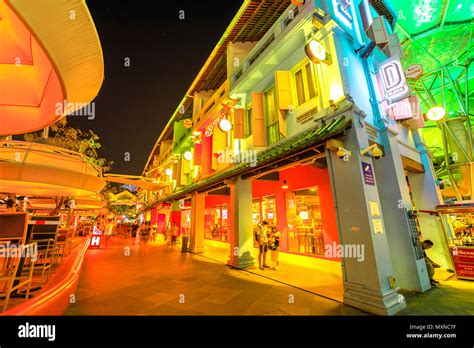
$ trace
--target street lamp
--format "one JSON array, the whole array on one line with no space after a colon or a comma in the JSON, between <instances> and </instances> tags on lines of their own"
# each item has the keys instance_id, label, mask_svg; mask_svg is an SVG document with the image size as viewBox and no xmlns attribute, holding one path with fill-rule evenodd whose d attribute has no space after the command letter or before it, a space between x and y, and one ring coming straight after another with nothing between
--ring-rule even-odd
<instances>
[{"instance_id":1,"label":"street lamp","mask_svg":"<svg viewBox=\"0 0 474 348\"><path fill-rule=\"evenodd\" d=\"M226 132L230 131L232 129L232 125L230 121L225 117L223 117L219 122L219 127L221 131Z\"/></svg>"},{"instance_id":2,"label":"street lamp","mask_svg":"<svg viewBox=\"0 0 474 348\"><path fill-rule=\"evenodd\" d=\"M325 64L330 64L331 60L330 61L330 56L319 41L313 39L307 43L305 47L305 51L307 55L313 63L318 64L322 62L327 63Z\"/></svg>"},{"instance_id":3,"label":"street lamp","mask_svg":"<svg viewBox=\"0 0 474 348\"><path fill-rule=\"evenodd\" d=\"M427 112L427 116L429 120L434 121L438 121L444 118L446 114L446 113L445 109L442 107L433 107Z\"/></svg>"},{"instance_id":4,"label":"street lamp","mask_svg":"<svg viewBox=\"0 0 474 348\"><path fill-rule=\"evenodd\" d=\"M193 153L190 151L185 151L183 155L183 156L187 161L191 161L193 158Z\"/></svg>"}]
</instances>

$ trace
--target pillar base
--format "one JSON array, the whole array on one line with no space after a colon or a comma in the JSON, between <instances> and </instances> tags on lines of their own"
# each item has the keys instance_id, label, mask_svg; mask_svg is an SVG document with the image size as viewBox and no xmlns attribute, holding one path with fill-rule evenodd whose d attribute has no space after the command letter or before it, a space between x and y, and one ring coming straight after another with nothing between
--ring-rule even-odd
<instances>
[{"instance_id":1,"label":"pillar base","mask_svg":"<svg viewBox=\"0 0 474 348\"><path fill-rule=\"evenodd\" d=\"M204 246L195 246L191 248L191 252L194 253L203 253L204 251Z\"/></svg>"},{"instance_id":2,"label":"pillar base","mask_svg":"<svg viewBox=\"0 0 474 348\"><path fill-rule=\"evenodd\" d=\"M230 256L228 262L227 260L227 265L232 267L241 268L243 269L255 266L255 258L248 252L246 253L245 253L240 256L236 256L232 255Z\"/></svg>"},{"instance_id":3,"label":"pillar base","mask_svg":"<svg viewBox=\"0 0 474 348\"><path fill-rule=\"evenodd\" d=\"M380 292L364 288L359 285L345 282L344 285L344 296L343 303L350 306L360 309L364 311L378 315L393 315L406 308L406 304L405 300L401 298L397 292L398 288L389 290L384 294L380 293Z\"/></svg>"}]
</instances>

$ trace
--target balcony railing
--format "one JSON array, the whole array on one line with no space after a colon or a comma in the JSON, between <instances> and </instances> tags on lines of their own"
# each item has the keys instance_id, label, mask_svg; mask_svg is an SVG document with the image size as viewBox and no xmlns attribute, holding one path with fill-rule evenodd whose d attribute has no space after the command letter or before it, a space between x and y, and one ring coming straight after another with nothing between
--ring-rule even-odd
<instances>
[{"instance_id":1,"label":"balcony railing","mask_svg":"<svg viewBox=\"0 0 474 348\"><path fill-rule=\"evenodd\" d=\"M102 176L102 167L94 163L92 159L80 153L66 149L54 146L31 142L19 141L9 141L5 140L0 142L0 162L12 162L26 164L48 165L55 167L66 169L96 176Z\"/></svg>"}]
</instances>

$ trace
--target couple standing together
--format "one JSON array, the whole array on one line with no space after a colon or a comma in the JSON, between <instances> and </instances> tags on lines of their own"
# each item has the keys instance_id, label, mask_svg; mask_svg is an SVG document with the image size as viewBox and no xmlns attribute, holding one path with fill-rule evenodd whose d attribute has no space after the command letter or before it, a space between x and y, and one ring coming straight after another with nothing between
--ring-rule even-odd
<instances>
[{"instance_id":1,"label":"couple standing together","mask_svg":"<svg viewBox=\"0 0 474 348\"><path fill-rule=\"evenodd\" d=\"M259 267L262 271L266 268L277 269L279 268L279 263L278 258L280 242L280 233L275 226L269 227L268 221L262 221L257 227L255 234L255 239L259 247L259 253L258 257ZM268 249L270 249L272 266L267 266L266 260Z\"/></svg>"}]
</instances>

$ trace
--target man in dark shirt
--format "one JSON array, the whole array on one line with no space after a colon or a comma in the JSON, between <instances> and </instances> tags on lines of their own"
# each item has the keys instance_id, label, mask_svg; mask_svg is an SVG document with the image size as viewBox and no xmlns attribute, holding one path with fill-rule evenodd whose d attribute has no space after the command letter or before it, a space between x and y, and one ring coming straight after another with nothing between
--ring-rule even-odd
<instances>
[{"instance_id":1,"label":"man in dark shirt","mask_svg":"<svg viewBox=\"0 0 474 348\"><path fill-rule=\"evenodd\" d=\"M432 241L427 239L422 242L423 255L424 255L426 265L431 284L432 286L436 286L439 282L433 279L434 274L435 272L435 268L440 268L441 266L440 265L436 263L428 257L425 250L426 250L430 249L433 245Z\"/></svg>"}]
</instances>

